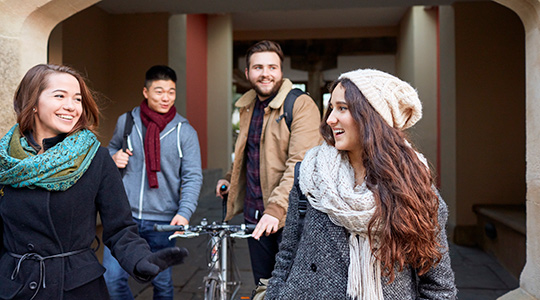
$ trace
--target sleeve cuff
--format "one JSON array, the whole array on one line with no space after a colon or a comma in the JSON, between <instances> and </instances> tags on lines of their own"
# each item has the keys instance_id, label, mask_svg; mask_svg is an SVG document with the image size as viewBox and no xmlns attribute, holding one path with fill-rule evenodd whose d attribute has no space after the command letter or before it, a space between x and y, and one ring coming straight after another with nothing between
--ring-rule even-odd
<instances>
[{"instance_id":1,"label":"sleeve cuff","mask_svg":"<svg viewBox=\"0 0 540 300\"><path fill-rule=\"evenodd\" d=\"M265 209L264 213L272 216L277 218L278 220L282 220L286 213L286 209L274 203L269 203L267 207Z\"/></svg>"}]
</instances>

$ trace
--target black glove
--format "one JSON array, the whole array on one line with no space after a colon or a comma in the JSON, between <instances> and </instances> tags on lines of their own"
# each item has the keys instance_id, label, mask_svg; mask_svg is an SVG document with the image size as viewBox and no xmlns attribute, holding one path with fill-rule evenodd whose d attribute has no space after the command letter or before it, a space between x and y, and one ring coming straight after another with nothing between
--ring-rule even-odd
<instances>
[{"instance_id":1,"label":"black glove","mask_svg":"<svg viewBox=\"0 0 540 300\"><path fill-rule=\"evenodd\" d=\"M164 270L173 265L179 264L183 262L185 257L189 254L186 248L173 247L171 248L166 248L162 249L143 258L136 264L135 268L135 272L137 276L144 277L151 277L155 276L160 272Z\"/></svg>"}]
</instances>

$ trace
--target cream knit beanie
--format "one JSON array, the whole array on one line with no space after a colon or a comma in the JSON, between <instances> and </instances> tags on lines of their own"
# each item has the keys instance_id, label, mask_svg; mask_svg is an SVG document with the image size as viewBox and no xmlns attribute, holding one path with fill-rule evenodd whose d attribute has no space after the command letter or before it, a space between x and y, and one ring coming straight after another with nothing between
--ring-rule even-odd
<instances>
[{"instance_id":1,"label":"cream knit beanie","mask_svg":"<svg viewBox=\"0 0 540 300\"><path fill-rule=\"evenodd\" d=\"M348 72L341 75L339 79L347 78L353 82L359 89L372 106L383 118L389 125L397 129L403 130L412 126L422 117L422 106L417 94L416 90L407 83L392 75L378 70L370 69L359 69L357 70Z\"/></svg>"}]
</instances>

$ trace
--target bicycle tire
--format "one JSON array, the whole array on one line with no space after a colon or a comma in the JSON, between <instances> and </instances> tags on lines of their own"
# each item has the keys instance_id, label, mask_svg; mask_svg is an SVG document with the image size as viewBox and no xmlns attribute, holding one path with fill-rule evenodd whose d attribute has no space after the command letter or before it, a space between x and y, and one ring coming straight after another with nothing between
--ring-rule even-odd
<instances>
[{"instance_id":1,"label":"bicycle tire","mask_svg":"<svg viewBox=\"0 0 540 300\"><path fill-rule=\"evenodd\" d=\"M220 287L218 281L214 279L211 279L206 282L205 287L204 299L207 300L218 300L221 298Z\"/></svg>"}]
</instances>

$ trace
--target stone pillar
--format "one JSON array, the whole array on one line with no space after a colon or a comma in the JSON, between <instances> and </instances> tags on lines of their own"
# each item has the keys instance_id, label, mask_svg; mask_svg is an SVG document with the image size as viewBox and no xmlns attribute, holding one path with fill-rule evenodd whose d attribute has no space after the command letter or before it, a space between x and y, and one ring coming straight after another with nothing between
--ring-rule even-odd
<instances>
[{"instance_id":1,"label":"stone pillar","mask_svg":"<svg viewBox=\"0 0 540 300\"><path fill-rule=\"evenodd\" d=\"M29 68L37 64L47 62L47 45L50 32L57 24L66 18L94 4L100 0L28 0L23 3L17 0L6 0L0 2L0 81L0 88L0 135L4 135L15 122L15 116L12 106L12 97L19 81Z\"/></svg>"},{"instance_id":2,"label":"stone pillar","mask_svg":"<svg viewBox=\"0 0 540 300\"><path fill-rule=\"evenodd\" d=\"M19 69L19 57L15 54L19 48L18 40L13 38L4 36L3 32L0 29L0 81L3 84L0 84L0 136L3 136L13 125L16 120L12 102L14 91L22 75ZM1 10L0 9L0 20L5 11Z\"/></svg>"},{"instance_id":3,"label":"stone pillar","mask_svg":"<svg viewBox=\"0 0 540 300\"><path fill-rule=\"evenodd\" d=\"M186 117L186 48L186 14L177 14L171 16L169 19L169 33L168 38L169 42L168 49L168 65L173 69L174 69L177 75L177 94L175 104L178 113Z\"/></svg>"},{"instance_id":4,"label":"stone pillar","mask_svg":"<svg viewBox=\"0 0 540 300\"><path fill-rule=\"evenodd\" d=\"M540 2L536 0L497 0L497 2L510 8L520 17L524 25L526 42L525 48L526 52L526 169L527 197L526 201L527 235L527 261L520 277L520 287L498 298L504 300L525 300L540 299L540 243L540 84L540 29Z\"/></svg>"},{"instance_id":5,"label":"stone pillar","mask_svg":"<svg viewBox=\"0 0 540 300\"><path fill-rule=\"evenodd\" d=\"M400 27L400 33L398 43L398 51L396 57L396 76L409 83L417 89L422 105L422 119L409 130L410 137L414 144L427 159L435 166L437 163L437 100L437 40L436 11L429 7L419 6L415 6L410 8L401 22Z\"/></svg>"},{"instance_id":6,"label":"stone pillar","mask_svg":"<svg viewBox=\"0 0 540 300\"><path fill-rule=\"evenodd\" d=\"M208 100L207 104L208 136L208 168L217 168L221 169L225 172L229 169L231 164L232 142L232 127L231 123L232 105L232 85L233 67L232 63L233 53L233 30L232 19L230 15L225 14L223 15L208 15L208 49L207 53L208 61L208 77L207 86Z\"/></svg>"}]
</instances>

